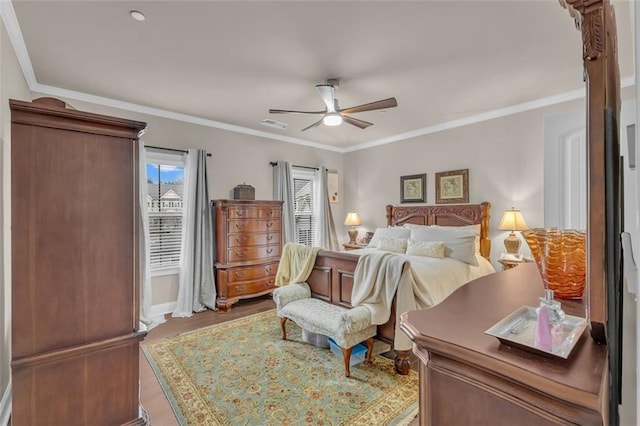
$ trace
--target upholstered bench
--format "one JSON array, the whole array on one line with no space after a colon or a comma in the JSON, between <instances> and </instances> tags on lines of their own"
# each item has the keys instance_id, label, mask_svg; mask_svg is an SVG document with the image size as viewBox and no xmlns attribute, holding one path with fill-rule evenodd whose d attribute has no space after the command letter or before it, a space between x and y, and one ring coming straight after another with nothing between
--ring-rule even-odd
<instances>
[{"instance_id":1,"label":"upholstered bench","mask_svg":"<svg viewBox=\"0 0 640 426\"><path fill-rule=\"evenodd\" d=\"M351 354L354 346L361 342L366 341L367 345L366 361L370 362L372 358L373 346L373 338L376 333L376 326L371 324L371 315L365 307L357 307L349 309L327 303L311 297L310 289L306 283L294 283L276 289L273 294L282 330L282 339L286 341L286 323L288 318L307 331L331 337L340 347L343 355L345 370L345 376L350 377L350 364Z\"/></svg>"}]
</instances>

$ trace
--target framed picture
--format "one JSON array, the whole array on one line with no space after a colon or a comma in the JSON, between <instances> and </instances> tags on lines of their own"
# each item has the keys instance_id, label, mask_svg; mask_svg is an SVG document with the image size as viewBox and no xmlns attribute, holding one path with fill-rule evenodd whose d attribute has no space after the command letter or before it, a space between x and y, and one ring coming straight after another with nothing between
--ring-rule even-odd
<instances>
[{"instance_id":1,"label":"framed picture","mask_svg":"<svg viewBox=\"0 0 640 426\"><path fill-rule=\"evenodd\" d=\"M401 196L401 203L409 203L413 202L418 203L424 203L426 199L426 174L420 174L416 175L400 176Z\"/></svg>"},{"instance_id":2,"label":"framed picture","mask_svg":"<svg viewBox=\"0 0 640 426\"><path fill-rule=\"evenodd\" d=\"M436 173L436 204L459 203L469 203L468 182L468 169L461 169L463 170L458 170Z\"/></svg>"}]
</instances>

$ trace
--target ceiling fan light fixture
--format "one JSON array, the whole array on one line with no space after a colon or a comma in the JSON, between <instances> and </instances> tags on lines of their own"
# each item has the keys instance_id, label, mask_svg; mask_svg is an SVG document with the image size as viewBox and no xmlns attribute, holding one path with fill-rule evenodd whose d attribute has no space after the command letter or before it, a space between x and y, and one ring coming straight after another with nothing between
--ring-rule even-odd
<instances>
[{"instance_id":1,"label":"ceiling fan light fixture","mask_svg":"<svg viewBox=\"0 0 640 426\"><path fill-rule=\"evenodd\" d=\"M323 119L323 123L327 126L336 126L341 125L343 120L341 115L337 113L329 113L325 115Z\"/></svg>"}]
</instances>

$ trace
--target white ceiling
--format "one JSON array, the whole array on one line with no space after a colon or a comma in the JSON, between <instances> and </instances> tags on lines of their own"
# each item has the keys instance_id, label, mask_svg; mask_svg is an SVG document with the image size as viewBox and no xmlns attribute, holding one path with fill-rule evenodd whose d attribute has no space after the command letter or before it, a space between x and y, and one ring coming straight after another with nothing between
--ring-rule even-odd
<instances>
[{"instance_id":1,"label":"white ceiling","mask_svg":"<svg viewBox=\"0 0 640 426\"><path fill-rule=\"evenodd\" d=\"M576 30L568 13L554 0L516 1L194 1L54 1L13 0L13 6L38 85L43 92L63 93L81 100L86 94L107 98L104 102L136 109L189 120L248 133L314 145L340 151L397 140L497 114L542 105L577 96L583 88L580 32ZM399 106L386 111L359 113L352 116L375 123L365 131L346 124L333 128L321 126L310 132L299 131L321 117L317 116L270 115L267 109L322 110L324 105L313 87L329 78L341 78L341 87L335 92L342 108L396 96ZM629 2L616 2L621 77L632 76L633 67ZM286 131L259 124L265 117L288 123ZM140 10L148 17L143 23L131 19L129 10Z\"/></svg>"}]
</instances>

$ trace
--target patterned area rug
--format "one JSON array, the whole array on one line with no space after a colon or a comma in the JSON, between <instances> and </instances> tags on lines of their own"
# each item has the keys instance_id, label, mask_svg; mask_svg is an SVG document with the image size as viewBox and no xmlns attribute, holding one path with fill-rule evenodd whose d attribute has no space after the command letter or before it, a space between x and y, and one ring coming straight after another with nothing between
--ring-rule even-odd
<instances>
[{"instance_id":1,"label":"patterned area rug","mask_svg":"<svg viewBox=\"0 0 640 426\"><path fill-rule=\"evenodd\" d=\"M344 377L343 361L327 349L322 349L304 342L299 327L289 321L287 327L287 341L281 340L280 325L275 310L261 313L186 333L143 347L144 352L161 384L181 425L292 425L305 424L328 425L407 425L418 413L418 376L413 370L407 377L394 373L393 361L377 355L372 364L362 363L351 367L351 378Z\"/></svg>"}]
</instances>

